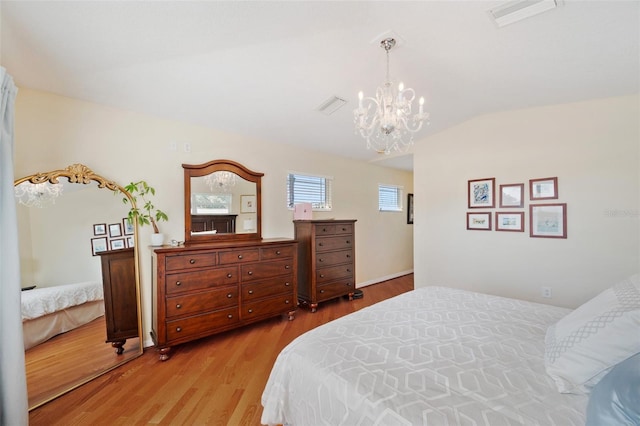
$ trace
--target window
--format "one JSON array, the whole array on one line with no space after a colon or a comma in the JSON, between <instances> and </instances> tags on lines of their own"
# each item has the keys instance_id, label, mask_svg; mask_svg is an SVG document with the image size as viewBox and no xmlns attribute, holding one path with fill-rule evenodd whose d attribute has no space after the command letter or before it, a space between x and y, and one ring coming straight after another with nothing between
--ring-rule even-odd
<instances>
[{"instance_id":1,"label":"window","mask_svg":"<svg viewBox=\"0 0 640 426\"><path fill-rule=\"evenodd\" d=\"M232 195L230 194L195 193L193 194L192 209L192 214L227 214L231 212Z\"/></svg>"},{"instance_id":2,"label":"window","mask_svg":"<svg viewBox=\"0 0 640 426\"><path fill-rule=\"evenodd\" d=\"M403 187L391 185L387 185L379 184L379 211L402 211L402 201Z\"/></svg>"},{"instance_id":3,"label":"window","mask_svg":"<svg viewBox=\"0 0 640 426\"><path fill-rule=\"evenodd\" d=\"M332 199L331 195L332 183L332 178L329 177L306 175L294 173L289 173L287 179L287 200L289 208L293 208L295 204L302 203L311 203L313 210L332 210Z\"/></svg>"}]
</instances>

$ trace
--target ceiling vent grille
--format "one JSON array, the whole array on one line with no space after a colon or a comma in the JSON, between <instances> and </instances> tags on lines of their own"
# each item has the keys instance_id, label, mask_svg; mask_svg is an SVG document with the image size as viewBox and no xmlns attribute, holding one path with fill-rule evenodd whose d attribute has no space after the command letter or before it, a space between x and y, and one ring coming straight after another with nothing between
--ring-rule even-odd
<instances>
[{"instance_id":1,"label":"ceiling vent grille","mask_svg":"<svg viewBox=\"0 0 640 426\"><path fill-rule=\"evenodd\" d=\"M334 95L325 101L319 106L318 106L316 110L328 116L335 112L347 103L345 99Z\"/></svg>"},{"instance_id":2,"label":"ceiling vent grille","mask_svg":"<svg viewBox=\"0 0 640 426\"><path fill-rule=\"evenodd\" d=\"M525 19L553 9L561 5L562 0L516 0L504 4L488 11L489 16L499 28Z\"/></svg>"}]
</instances>

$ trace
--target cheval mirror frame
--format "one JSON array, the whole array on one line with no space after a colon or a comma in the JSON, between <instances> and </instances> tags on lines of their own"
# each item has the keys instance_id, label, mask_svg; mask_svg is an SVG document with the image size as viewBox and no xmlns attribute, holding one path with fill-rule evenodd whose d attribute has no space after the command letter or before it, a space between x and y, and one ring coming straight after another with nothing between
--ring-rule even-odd
<instances>
[{"instance_id":1,"label":"cheval mirror frame","mask_svg":"<svg viewBox=\"0 0 640 426\"><path fill-rule=\"evenodd\" d=\"M88 167L82 164L74 164L63 169L34 174L14 180L14 187L27 182L34 184L41 184L45 183L58 184L61 177L68 179L69 184L82 184L86 185L96 182L98 189L106 189L125 195L132 207L136 208L135 201L129 192L116 183L96 174ZM138 357L143 354L143 349L140 290L140 278L138 244L138 230L137 223L133 225L135 284L138 334L139 342L137 353L129 355L125 358L85 377L67 386L56 389L45 399L33 403L29 401L29 410L33 410L94 379Z\"/></svg>"},{"instance_id":2,"label":"cheval mirror frame","mask_svg":"<svg viewBox=\"0 0 640 426\"><path fill-rule=\"evenodd\" d=\"M261 179L264 173L257 172L253 171L234 161L221 159L198 165L181 164L184 170L185 244L192 244L228 241L252 241L261 239ZM215 172L220 172L223 171L230 172L247 181L255 184L255 188L256 206L255 210L256 218L255 228L256 232L246 233L214 233L216 234L205 233L198 235L198 232L192 232L192 205L191 178L206 176Z\"/></svg>"}]
</instances>

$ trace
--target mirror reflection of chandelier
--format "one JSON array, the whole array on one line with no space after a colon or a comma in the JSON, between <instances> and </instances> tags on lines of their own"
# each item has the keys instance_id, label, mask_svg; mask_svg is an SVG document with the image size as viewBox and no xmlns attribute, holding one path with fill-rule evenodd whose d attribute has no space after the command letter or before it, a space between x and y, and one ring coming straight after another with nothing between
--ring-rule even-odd
<instances>
[{"instance_id":1,"label":"mirror reflection of chandelier","mask_svg":"<svg viewBox=\"0 0 640 426\"><path fill-rule=\"evenodd\" d=\"M388 154L395 151L400 152L406 151L413 143L414 134L422 128L424 122L428 123L429 113L423 112L424 98L419 99L419 112L412 116L412 105L415 98L415 93L413 89L404 87L403 83L399 83L397 91L392 85L389 75L389 51L396 45L396 40L392 38L387 38L381 41L380 46L385 49L387 65L386 81L383 87L378 87L376 91L376 97L364 97L362 91L359 92L359 103L358 108L354 110L354 122L356 126L356 133L366 139L368 149L372 149L379 153Z\"/></svg>"},{"instance_id":2,"label":"mirror reflection of chandelier","mask_svg":"<svg viewBox=\"0 0 640 426\"><path fill-rule=\"evenodd\" d=\"M230 172L226 171L217 171L203 177L205 182L213 193L222 192L230 192L232 188L236 185L236 177L235 173Z\"/></svg>"},{"instance_id":3,"label":"mirror reflection of chandelier","mask_svg":"<svg viewBox=\"0 0 640 426\"><path fill-rule=\"evenodd\" d=\"M62 194L63 189L63 185L60 183L53 184L48 182L38 183L33 183L26 181L14 187L15 195L19 203L29 207L37 207L41 208L49 204L54 204L57 197Z\"/></svg>"}]
</instances>

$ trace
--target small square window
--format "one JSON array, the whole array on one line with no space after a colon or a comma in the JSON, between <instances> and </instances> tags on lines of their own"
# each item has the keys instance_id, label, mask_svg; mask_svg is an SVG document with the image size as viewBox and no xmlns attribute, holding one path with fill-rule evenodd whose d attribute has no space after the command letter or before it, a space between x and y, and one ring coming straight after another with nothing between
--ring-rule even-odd
<instances>
[{"instance_id":1,"label":"small square window","mask_svg":"<svg viewBox=\"0 0 640 426\"><path fill-rule=\"evenodd\" d=\"M289 173L287 177L287 196L288 208L292 209L296 203L311 203L313 210L323 210L328 211L332 209L332 178L321 176L306 175L294 173Z\"/></svg>"},{"instance_id":2,"label":"small square window","mask_svg":"<svg viewBox=\"0 0 640 426\"><path fill-rule=\"evenodd\" d=\"M386 185L380 184L378 188L379 190L379 211L390 211L397 212L402 211L402 201L403 187L399 186L390 185Z\"/></svg>"}]
</instances>

